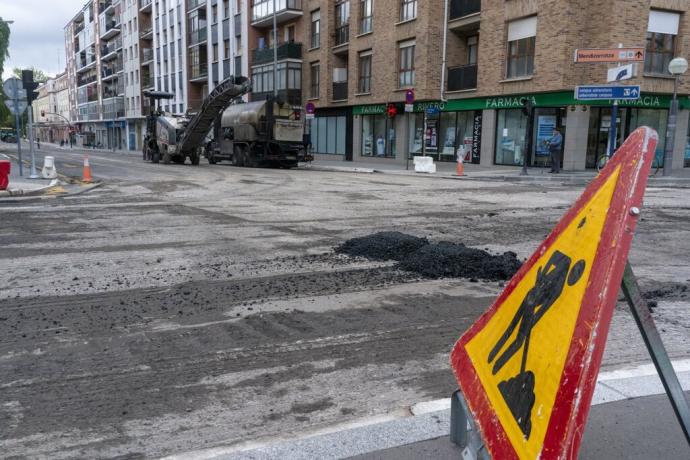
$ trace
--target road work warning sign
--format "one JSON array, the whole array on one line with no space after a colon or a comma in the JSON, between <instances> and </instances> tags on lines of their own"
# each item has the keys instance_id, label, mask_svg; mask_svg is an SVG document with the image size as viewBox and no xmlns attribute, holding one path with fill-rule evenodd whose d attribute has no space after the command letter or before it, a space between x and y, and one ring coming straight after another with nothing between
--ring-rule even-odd
<instances>
[{"instance_id":1,"label":"road work warning sign","mask_svg":"<svg viewBox=\"0 0 690 460\"><path fill-rule=\"evenodd\" d=\"M485 444L494 459L525 459L576 458L584 428L607 334L657 140L657 134L649 128L640 128L631 135L602 172L588 187L551 233L513 278L493 305L458 341L451 355L452 366L469 409L478 426Z\"/></svg>"}]
</instances>

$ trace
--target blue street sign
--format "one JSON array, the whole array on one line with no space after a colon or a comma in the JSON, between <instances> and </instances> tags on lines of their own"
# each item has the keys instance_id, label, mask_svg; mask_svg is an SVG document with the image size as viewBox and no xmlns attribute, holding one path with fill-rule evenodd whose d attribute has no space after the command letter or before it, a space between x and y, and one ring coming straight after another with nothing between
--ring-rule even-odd
<instances>
[{"instance_id":1,"label":"blue street sign","mask_svg":"<svg viewBox=\"0 0 690 460\"><path fill-rule=\"evenodd\" d=\"M640 85L633 85L631 86L577 86L575 90L575 99L578 100L626 99L631 100L635 100L640 98Z\"/></svg>"},{"instance_id":2,"label":"blue street sign","mask_svg":"<svg viewBox=\"0 0 690 460\"><path fill-rule=\"evenodd\" d=\"M435 106L431 106L426 109L426 113L430 115L434 115L439 113L440 111L440 109L439 108Z\"/></svg>"}]
</instances>

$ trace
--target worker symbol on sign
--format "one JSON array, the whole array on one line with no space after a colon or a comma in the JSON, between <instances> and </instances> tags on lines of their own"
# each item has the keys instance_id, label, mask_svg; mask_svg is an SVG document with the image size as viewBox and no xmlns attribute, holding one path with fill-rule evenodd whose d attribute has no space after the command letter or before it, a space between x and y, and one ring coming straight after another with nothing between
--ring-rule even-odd
<instances>
[{"instance_id":1,"label":"worker symbol on sign","mask_svg":"<svg viewBox=\"0 0 690 460\"><path fill-rule=\"evenodd\" d=\"M490 352L488 358L488 363L494 363L492 371L494 375L523 347L520 374L499 383L498 388L506 402L524 435L528 440L531 430L531 413L535 400L534 389L535 377L533 372L526 370L526 363L532 329L560 297L567 281L569 286L573 286L580 280L585 268L585 260L580 260L571 266L571 258L557 250L551 256L546 264L538 269L535 284L528 292L507 328ZM499 355L512 335L516 328L518 328L516 336L510 345Z\"/></svg>"}]
</instances>

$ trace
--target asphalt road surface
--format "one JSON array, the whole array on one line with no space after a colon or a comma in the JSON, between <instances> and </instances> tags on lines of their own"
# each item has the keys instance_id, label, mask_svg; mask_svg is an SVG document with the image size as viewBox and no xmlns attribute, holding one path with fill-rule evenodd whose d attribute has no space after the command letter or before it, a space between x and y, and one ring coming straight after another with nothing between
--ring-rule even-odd
<instances>
[{"instance_id":1,"label":"asphalt road surface","mask_svg":"<svg viewBox=\"0 0 690 460\"><path fill-rule=\"evenodd\" d=\"M226 165L154 165L142 162L139 154L89 152L93 175L106 184L88 193L72 197L0 204L0 261L3 265L0 296L0 447L4 457L49 458L147 458L242 442L292 436L334 424L402 410L417 402L446 397L455 389L447 355L455 341L500 292L500 284L454 279L428 281L395 269L389 262L373 262L334 254L333 247L352 237L390 229L493 251L515 251L522 259L530 254L582 190L574 186L452 180L412 176L237 168ZM645 289L658 289L654 313L672 359L690 356L690 263L690 188L649 188L630 259ZM621 304L615 314L604 360L606 369L647 361L646 351L630 315ZM60 173L79 176L83 152L52 149L44 145L41 153L55 154Z\"/></svg>"}]
</instances>

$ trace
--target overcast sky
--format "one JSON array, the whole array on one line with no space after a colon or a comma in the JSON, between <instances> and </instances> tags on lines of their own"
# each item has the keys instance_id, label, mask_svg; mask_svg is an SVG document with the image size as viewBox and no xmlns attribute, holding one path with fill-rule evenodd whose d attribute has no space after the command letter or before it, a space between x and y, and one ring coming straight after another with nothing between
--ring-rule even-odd
<instances>
[{"instance_id":1,"label":"overcast sky","mask_svg":"<svg viewBox=\"0 0 690 460\"><path fill-rule=\"evenodd\" d=\"M13 20L14 24L10 24L10 43L9 50L10 56L4 65L3 80L11 75L12 67L29 67L33 66L42 70L52 76L65 69L64 27L76 14L88 0L0 0L0 16L5 20Z\"/></svg>"}]
</instances>

